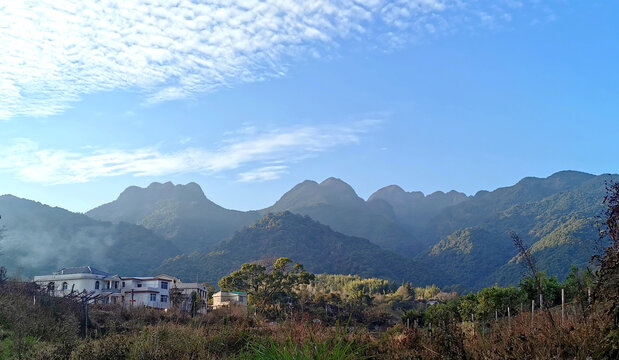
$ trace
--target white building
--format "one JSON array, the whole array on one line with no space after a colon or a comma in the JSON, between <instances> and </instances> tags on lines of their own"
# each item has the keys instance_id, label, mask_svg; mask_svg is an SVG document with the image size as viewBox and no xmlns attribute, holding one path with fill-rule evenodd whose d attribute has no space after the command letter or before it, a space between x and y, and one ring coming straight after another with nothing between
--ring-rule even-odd
<instances>
[{"instance_id":1,"label":"white building","mask_svg":"<svg viewBox=\"0 0 619 360\"><path fill-rule=\"evenodd\" d=\"M111 304L122 304L126 306L144 306L163 309L171 308L170 288L194 289L206 298L208 291L203 285L188 283L183 283L177 278L164 274L154 277L123 277L107 273L88 266L83 267L65 268L51 275L35 276L34 280L41 288L45 289L55 296L66 296L70 294L87 294L97 297L96 301Z\"/></svg>"},{"instance_id":2,"label":"white building","mask_svg":"<svg viewBox=\"0 0 619 360\"><path fill-rule=\"evenodd\" d=\"M234 306L247 307L247 293L243 292L221 291L213 294L213 309L215 309Z\"/></svg>"}]
</instances>

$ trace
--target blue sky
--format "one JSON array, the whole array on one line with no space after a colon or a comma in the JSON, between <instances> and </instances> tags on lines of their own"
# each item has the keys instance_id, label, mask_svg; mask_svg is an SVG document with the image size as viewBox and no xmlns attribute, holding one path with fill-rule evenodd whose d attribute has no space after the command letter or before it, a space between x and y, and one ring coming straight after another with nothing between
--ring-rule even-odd
<instances>
[{"instance_id":1,"label":"blue sky","mask_svg":"<svg viewBox=\"0 0 619 360\"><path fill-rule=\"evenodd\" d=\"M619 26L619 2L546 1L354 0L302 2L280 0L211 2L181 0L172 2L117 2L84 1L77 7L69 1L0 4L0 96L0 191L81 212L114 199L127 185L145 186L154 181L199 182L209 198L225 207L244 210L268 207L292 186L306 179L322 180L333 175L350 183L364 199L380 187L396 183L408 191L458 190L468 193L510 185L526 176L545 177L559 170L572 169L598 174L617 171L616 143L619 132Z\"/></svg>"}]
</instances>

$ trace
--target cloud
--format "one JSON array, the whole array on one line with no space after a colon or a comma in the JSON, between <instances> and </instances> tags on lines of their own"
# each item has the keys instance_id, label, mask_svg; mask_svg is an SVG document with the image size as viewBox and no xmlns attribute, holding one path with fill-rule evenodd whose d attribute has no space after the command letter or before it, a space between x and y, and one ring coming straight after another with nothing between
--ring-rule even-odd
<instances>
[{"instance_id":1,"label":"cloud","mask_svg":"<svg viewBox=\"0 0 619 360\"><path fill-rule=\"evenodd\" d=\"M239 174L239 182L260 182L277 179L283 174L287 173L287 166L283 165L275 165L273 166L267 166L255 169L245 172Z\"/></svg>"},{"instance_id":2,"label":"cloud","mask_svg":"<svg viewBox=\"0 0 619 360\"><path fill-rule=\"evenodd\" d=\"M499 7L513 8L514 1L414 0L231 0L227 1L205 0L139 0L129 1L107 0L26 0L0 2L0 119L23 115L45 116L61 112L85 94L122 89L141 93L145 104L150 104L189 97L241 83L259 81L283 75L294 60L306 57L318 58L338 47L342 41L352 39L369 44L400 44L412 39L447 31L469 17L461 14L487 8L488 14L504 11Z\"/></svg>"},{"instance_id":3,"label":"cloud","mask_svg":"<svg viewBox=\"0 0 619 360\"><path fill-rule=\"evenodd\" d=\"M239 181L246 182L272 180L286 173L287 165L338 147L359 143L361 135L376 127L379 122L374 120L367 120L340 125L304 126L266 131L251 130L250 135L243 135L245 131L235 131L237 137L225 139L220 147L213 150L197 147L187 147L177 151L165 152L157 147L147 147L127 150L86 148L79 152L60 149L41 148L37 143L29 139L14 139L11 145L0 149L0 171L12 173L23 181L50 184L82 183L101 178L125 175L142 176L162 176L180 173L195 173L212 174L238 170L248 167L260 166L252 170L242 172L238 175Z\"/></svg>"}]
</instances>

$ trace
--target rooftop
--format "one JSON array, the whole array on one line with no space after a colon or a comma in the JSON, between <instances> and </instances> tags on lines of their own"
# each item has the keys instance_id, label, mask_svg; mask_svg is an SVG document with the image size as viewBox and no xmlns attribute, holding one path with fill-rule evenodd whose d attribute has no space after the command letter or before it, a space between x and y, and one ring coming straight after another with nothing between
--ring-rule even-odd
<instances>
[{"instance_id":1,"label":"rooftop","mask_svg":"<svg viewBox=\"0 0 619 360\"><path fill-rule=\"evenodd\" d=\"M64 268L53 274L55 275L59 275L80 274L92 274L106 276L110 276L111 274L105 272L91 267L89 266L83 266L79 267L74 267Z\"/></svg>"}]
</instances>

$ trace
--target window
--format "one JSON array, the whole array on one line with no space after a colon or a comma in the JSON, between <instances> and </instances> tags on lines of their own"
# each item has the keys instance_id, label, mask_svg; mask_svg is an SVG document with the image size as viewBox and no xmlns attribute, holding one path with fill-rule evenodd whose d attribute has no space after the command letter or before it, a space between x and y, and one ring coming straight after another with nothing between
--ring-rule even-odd
<instances>
[{"instance_id":1,"label":"window","mask_svg":"<svg viewBox=\"0 0 619 360\"><path fill-rule=\"evenodd\" d=\"M124 280L122 283L122 288L125 288L126 285Z\"/></svg>"},{"instance_id":2,"label":"window","mask_svg":"<svg viewBox=\"0 0 619 360\"><path fill-rule=\"evenodd\" d=\"M163 303L167 303L168 301L168 296L166 295L161 295L161 302Z\"/></svg>"},{"instance_id":3,"label":"window","mask_svg":"<svg viewBox=\"0 0 619 360\"><path fill-rule=\"evenodd\" d=\"M50 291L54 291L55 287L55 283L53 282L49 282L47 286L47 289Z\"/></svg>"},{"instance_id":4,"label":"window","mask_svg":"<svg viewBox=\"0 0 619 360\"><path fill-rule=\"evenodd\" d=\"M137 285L138 288L141 288L142 286L141 282L140 284L139 282Z\"/></svg>"},{"instance_id":5,"label":"window","mask_svg":"<svg viewBox=\"0 0 619 360\"><path fill-rule=\"evenodd\" d=\"M156 301L156 294L152 293L150 295L150 301L154 301L152 302Z\"/></svg>"},{"instance_id":6,"label":"window","mask_svg":"<svg viewBox=\"0 0 619 360\"><path fill-rule=\"evenodd\" d=\"M164 289L168 289L168 282L161 282L161 288Z\"/></svg>"},{"instance_id":7,"label":"window","mask_svg":"<svg viewBox=\"0 0 619 360\"><path fill-rule=\"evenodd\" d=\"M114 281L114 289L118 289L119 282L118 281Z\"/></svg>"},{"instance_id":8,"label":"window","mask_svg":"<svg viewBox=\"0 0 619 360\"><path fill-rule=\"evenodd\" d=\"M67 290L68 288L68 284L67 282L63 282L62 285L62 290Z\"/></svg>"},{"instance_id":9,"label":"window","mask_svg":"<svg viewBox=\"0 0 619 360\"><path fill-rule=\"evenodd\" d=\"M110 289L111 285L111 283L112 282L108 281L106 283L106 289Z\"/></svg>"},{"instance_id":10,"label":"window","mask_svg":"<svg viewBox=\"0 0 619 360\"><path fill-rule=\"evenodd\" d=\"M95 283L95 290L101 289L100 288L100 283L101 282L97 281Z\"/></svg>"}]
</instances>

